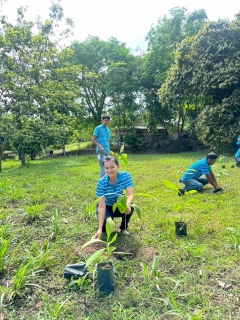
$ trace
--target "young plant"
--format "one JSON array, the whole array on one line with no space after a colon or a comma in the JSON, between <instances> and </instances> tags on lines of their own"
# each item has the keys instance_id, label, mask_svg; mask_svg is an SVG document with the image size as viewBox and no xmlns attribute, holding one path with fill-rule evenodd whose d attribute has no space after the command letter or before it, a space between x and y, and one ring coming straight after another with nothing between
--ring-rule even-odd
<instances>
[{"instance_id":1,"label":"young plant","mask_svg":"<svg viewBox=\"0 0 240 320\"><path fill-rule=\"evenodd\" d=\"M128 206L127 205L127 196L125 192L123 195L119 195L117 201L113 206L113 211L114 213L117 208L123 215L127 210ZM133 207L137 214L139 219L141 219L141 211L139 206L135 204L131 204L132 208ZM139 196L150 197L151 199L151 195L146 194L142 193L136 193L138 194L134 194L134 198L135 196Z\"/></svg>"},{"instance_id":2,"label":"young plant","mask_svg":"<svg viewBox=\"0 0 240 320\"><path fill-rule=\"evenodd\" d=\"M105 248L100 249L89 257L86 262L86 267L90 266L93 263L98 260L101 255L101 260L104 261L102 260L108 261L111 256L115 250L117 248L111 245L116 241L117 237L117 233L110 239L111 238L111 234L113 233L115 229L115 225L111 217L109 217L106 222L107 241L105 241L98 239L92 239L84 244L82 247L82 249L94 243L103 243L105 246Z\"/></svg>"},{"instance_id":3,"label":"young plant","mask_svg":"<svg viewBox=\"0 0 240 320\"><path fill-rule=\"evenodd\" d=\"M120 149L119 153L111 151L110 150L111 155L115 156L118 160L119 162L122 161L123 161L126 166L128 163L128 157L126 153L124 153L124 145L122 145Z\"/></svg>"},{"instance_id":4,"label":"young plant","mask_svg":"<svg viewBox=\"0 0 240 320\"><path fill-rule=\"evenodd\" d=\"M20 265L16 271L15 275L12 282L11 287L2 287L0 288L1 292L1 299L3 300L4 298L8 300L9 301L13 300L16 296L22 296L22 290L27 286L39 286L33 282L38 277L38 273L42 272L42 270L36 270L36 258L32 258L28 261L25 259Z\"/></svg>"},{"instance_id":5,"label":"young plant","mask_svg":"<svg viewBox=\"0 0 240 320\"><path fill-rule=\"evenodd\" d=\"M5 263L7 259L7 253L11 242L13 238L13 234L11 237L10 234L11 234L10 229L10 225L6 224L7 225L2 225L0 229L0 273L2 273L4 271Z\"/></svg>"},{"instance_id":6,"label":"young plant","mask_svg":"<svg viewBox=\"0 0 240 320\"><path fill-rule=\"evenodd\" d=\"M70 295L66 300L62 301L57 300L55 303L51 303L50 300L49 296L45 295L43 297L45 303L44 308L39 314L38 312L36 319L42 320L43 319L56 320L62 318L64 318L64 314L72 303L73 302L69 302L69 300L71 297Z\"/></svg>"},{"instance_id":7,"label":"young plant","mask_svg":"<svg viewBox=\"0 0 240 320\"><path fill-rule=\"evenodd\" d=\"M4 271L5 263L7 256L8 249L12 239L12 237L8 239L4 239L3 237L0 237L0 273L2 273Z\"/></svg>"},{"instance_id":8,"label":"young plant","mask_svg":"<svg viewBox=\"0 0 240 320\"><path fill-rule=\"evenodd\" d=\"M84 219L85 221L89 220L89 219L93 214L94 211L95 213L96 209L93 205L91 205L86 201L84 201L83 206L84 215Z\"/></svg>"},{"instance_id":9,"label":"young plant","mask_svg":"<svg viewBox=\"0 0 240 320\"><path fill-rule=\"evenodd\" d=\"M125 195L119 195L117 201L113 206L113 212L115 212L118 207L119 212L123 214L127 211L128 206L127 205L127 195L123 194ZM131 204L132 208L133 207L137 214L139 218L140 220L141 218L141 212L139 206L135 205L136 204Z\"/></svg>"},{"instance_id":10,"label":"young plant","mask_svg":"<svg viewBox=\"0 0 240 320\"><path fill-rule=\"evenodd\" d=\"M193 198L189 198L189 194L190 196L193 194L197 193L197 191L196 190L192 190L187 192L186 192L183 194L181 194L182 203L177 206L177 211L182 212L182 213L179 220L180 223L182 220L183 212L187 209L192 209L193 204L200 202L198 200ZM179 189L175 184L170 181L165 179L163 182L166 187L174 191L176 191L179 196L180 194Z\"/></svg>"},{"instance_id":11,"label":"young plant","mask_svg":"<svg viewBox=\"0 0 240 320\"><path fill-rule=\"evenodd\" d=\"M43 211L46 207L46 205L42 204L34 204L36 205L24 206L25 211L25 215L27 215L29 219L29 220L33 220L39 216Z\"/></svg>"},{"instance_id":12,"label":"young plant","mask_svg":"<svg viewBox=\"0 0 240 320\"><path fill-rule=\"evenodd\" d=\"M51 220L52 224L53 232L52 236L56 235L56 233L57 235L60 229L59 224L61 220L61 218L60 213L59 213L57 208L56 208Z\"/></svg>"},{"instance_id":13,"label":"young plant","mask_svg":"<svg viewBox=\"0 0 240 320\"><path fill-rule=\"evenodd\" d=\"M149 267L145 262L141 263L140 264L143 270L142 273L143 277L147 278L145 279L155 278L159 278L161 275L161 271L159 271L159 266L162 258L162 254L161 253L158 257L154 257L153 261Z\"/></svg>"}]
</instances>

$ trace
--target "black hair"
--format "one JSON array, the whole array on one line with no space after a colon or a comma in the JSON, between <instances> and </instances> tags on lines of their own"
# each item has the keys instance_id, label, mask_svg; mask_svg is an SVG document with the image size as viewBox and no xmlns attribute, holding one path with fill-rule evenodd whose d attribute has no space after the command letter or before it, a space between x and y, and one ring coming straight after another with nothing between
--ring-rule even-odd
<instances>
[{"instance_id":1,"label":"black hair","mask_svg":"<svg viewBox=\"0 0 240 320\"><path fill-rule=\"evenodd\" d=\"M102 115L101 119L104 120L105 119L109 119L110 121L110 115L109 114L105 114L103 115Z\"/></svg>"},{"instance_id":2,"label":"black hair","mask_svg":"<svg viewBox=\"0 0 240 320\"><path fill-rule=\"evenodd\" d=\"M118 159L116 157L112 156L106 156L103 161L103 165L106 163L104 162L113 161L118 167L119 164Z\"/></svg>"},{"instance_id":3,"label":"black hair","mask_svg":"<svg viewBox=\"0 0 240 320\"><path fill-rule=\"evenodd\" d=\"M213 152L209 153L208 152L207 159L211 159L211 160L219 158L218 157L218 155Z\"/></svg>"}]
</instances>

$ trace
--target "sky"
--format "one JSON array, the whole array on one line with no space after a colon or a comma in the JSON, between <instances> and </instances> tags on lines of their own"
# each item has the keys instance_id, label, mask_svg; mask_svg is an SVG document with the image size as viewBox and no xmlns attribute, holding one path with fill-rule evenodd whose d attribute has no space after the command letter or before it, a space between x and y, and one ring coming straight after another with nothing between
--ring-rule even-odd
<instances>
[{"instance_id":1,"label":"sky","mask_svg":"<svg viewBox=\"0 0 240 320\"><path fill-rule=\"evenodd\" d=\"M187 8L189 13L190 12L204 8L210 21L216 21L219 19L234 19L234 15L240 11L240 0L219 1L207 0L105 0L61 0L60 2L63 7L65 16L70 18L74 21L75 27L73 30L74 36L68 39L69 43L74 40L83 41L90 35L97 36L103 40L107 41L110 37L114 37L125 44L134 51L138 46L142 51L146 50L146 43L145 38L152 25L156 25L159 18L169 14L168 10L178 6ZM2 14L7 16L10 22L15 22L17 9L20 5L29 7L25 18L35 21L37 15L44 19L48 17L51 0L6 0L0 9Z\"/></svg>"}]
</instances>

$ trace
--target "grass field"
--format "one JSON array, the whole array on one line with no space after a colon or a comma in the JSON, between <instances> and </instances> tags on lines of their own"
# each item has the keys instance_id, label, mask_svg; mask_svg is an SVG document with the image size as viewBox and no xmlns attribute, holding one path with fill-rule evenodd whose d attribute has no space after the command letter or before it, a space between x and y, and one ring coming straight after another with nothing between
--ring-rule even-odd
<instances>
[{"instance_id":1,"label":"grass field","mask_svg":"<svg viewBox=\"0 0 240 320\"><path fill-rule=\"evenodd\" d=\"M94 265L85 281L67 281L63 276L66 264L82 262L97 249L97 245L81 250L82 245L95 233L97 226L95 213L84 209L84 203L91 204L95 199L95 189L99 174L99 167L95 156L72 157L32 161L24 167L13 161L4 162L0 180L0 195L1 199L0 218L0 319L44 319L124 320L135 319L139 320L164 319L207 319L211 320L226 319L240 319L240 262L239 187L239 169L230 167L234 164L234 158L224 158L213 167L214 173L219 174L218 181L225 191L221 194L214 194L209 186L205 187L203 192L190 197L195 200L189 204L185 197L178 197L176 193L164 186L163 179L169 179L181 188L178 178L185 169L196 160L204 157L204 153L183 153L171 155L129 155L129 164L120 168L130 172L134 180L136 193L149 193L153 198L136 197L134 202L140 206L142 211L142 220L133 215L129 228L131 238L119 235L116 242L117 250L132 254L113 256L116 279L116 291L108 297L97 291ZM176 238L174 223L181 218L188 223L188 237Z\"/></svg>"}]
</instances>

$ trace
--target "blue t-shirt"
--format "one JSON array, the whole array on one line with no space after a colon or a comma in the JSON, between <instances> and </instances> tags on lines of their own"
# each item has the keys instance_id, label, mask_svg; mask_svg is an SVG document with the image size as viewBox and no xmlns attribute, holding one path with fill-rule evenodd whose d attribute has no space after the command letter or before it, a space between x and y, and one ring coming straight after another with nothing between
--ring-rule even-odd
<instances>
[{"instance_id":1,"label":"blue t-shirt","mask_svg":"<svg viewBox=\"0 0 240 320\"><path fill-rule=\"evenodd\" d=\"M94 136L98 137L96 139L98 143L102 145L105 150L105 154L109 155L110 153L110 146L109 142L111 137L111 133L109 128L104 126L105 125L101 124L94 129L93 136ZM97 152L101 151L100 150L99 146L97 146L96 149Z\"/></svg>"},{"instance_id":2,"label":"blue t-shirt","mask_svg":"<svg viewBox=\"0 0 240 320\"><path fill-rule=\"evenodd\" d=\"M239 158L240 156L240 148L235 155L235 158Z\"/></svg>"},{"instance_id":3,"label":"blue t-shirt","mask_svg":"<svg viewBox=\"0 0 240 320\"><path fill-rule=\"evenodd\" d=\"M240 136L239 136L236 144L239 145L240 145Z\"/></svg>"},{"instance_id":4,"label":"blue t-shirt","mask_svg":"<svg viewBox=\"0 0 240 320\"><path fill-rule=\"evenodd\" d=\"M105 201L107 206L108 205L113 206L117 201L118 196L123 194L123 191L129 188L134 186L134 183L131 176L129 172L120 172L119 170L117 179L115 185L112 185L110 182L109 177L110 176L106 175L98 181L97 185L96 196L99 197L105 196Z\"/></svg>"},{"instance_id":5,"label":"blue t-shirt","mask_svg":"<svg viewBox=\"0 0 240 320\"><path fill-rule=\"evenodd\" d=\"M182 178L182 181L185 182L186 180L193 179L197 180L198 179L204 174L210 174L212 171L212 169L210 165L208 164L207 159L208 158L205 158L198 161L191 165L188 169L184 174Z\"/></svg>"}]
</instances>

